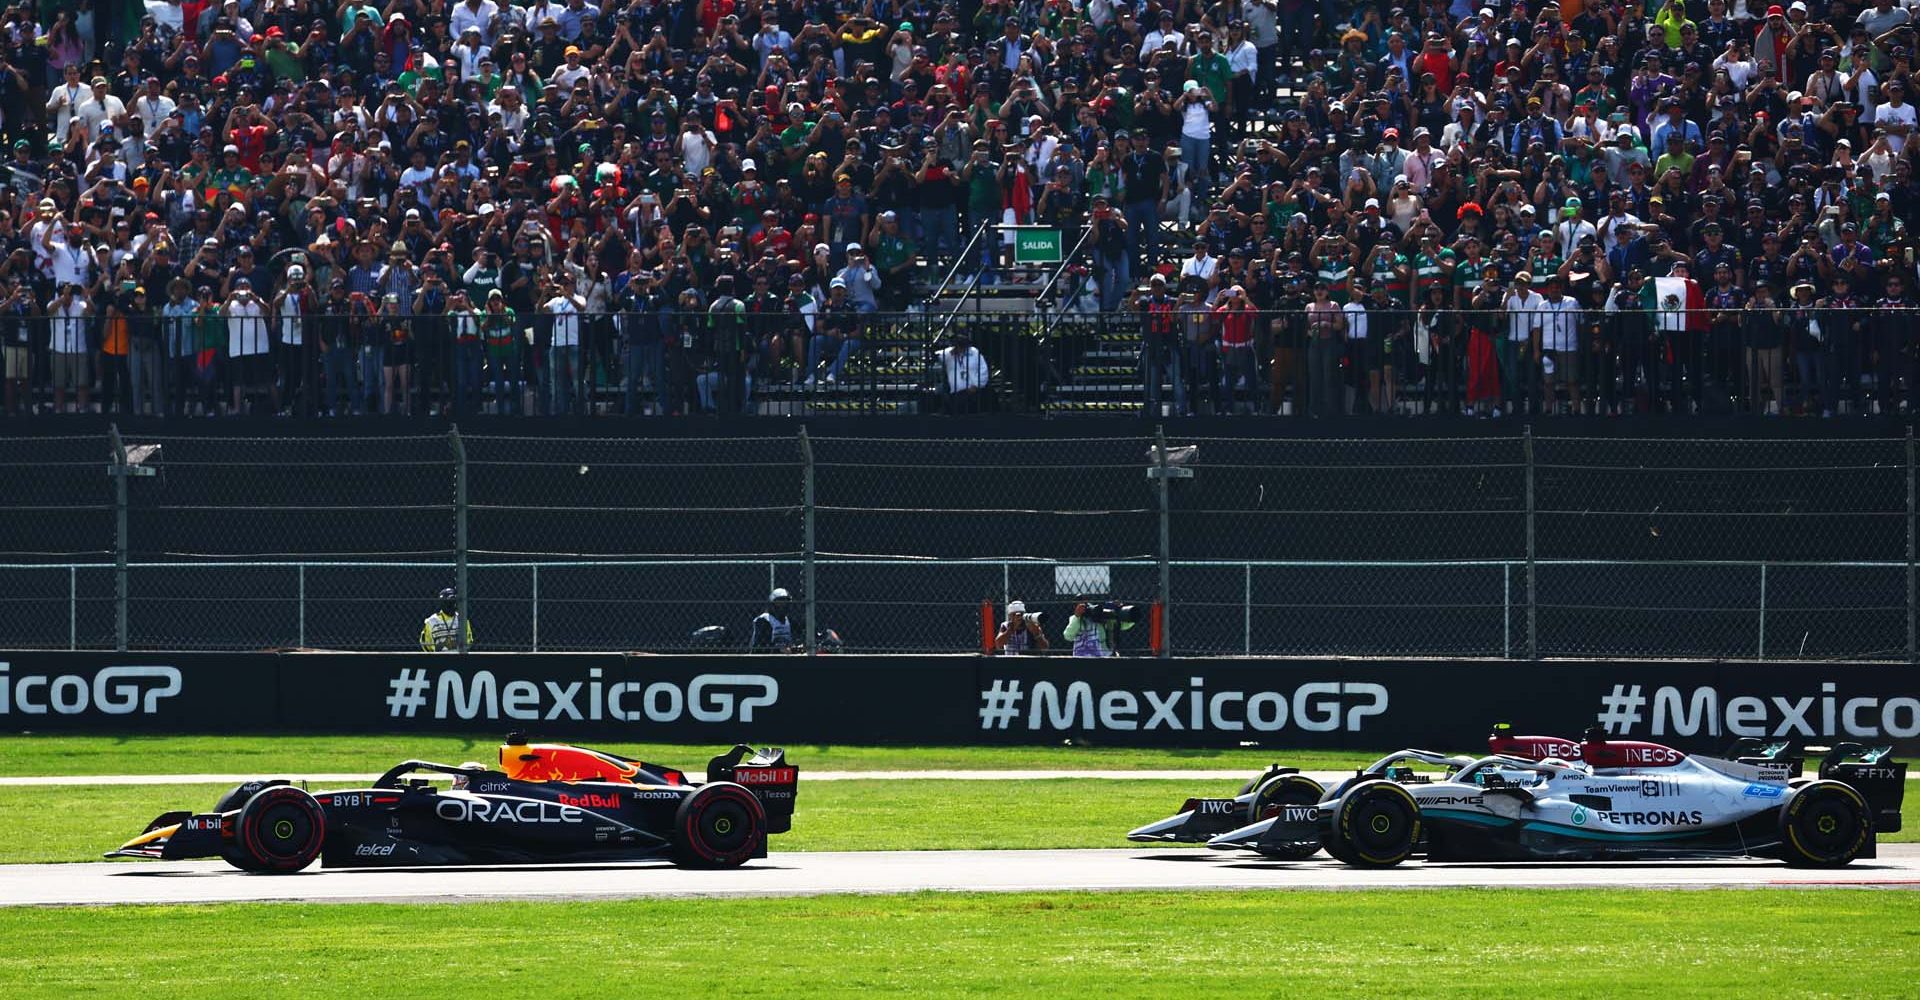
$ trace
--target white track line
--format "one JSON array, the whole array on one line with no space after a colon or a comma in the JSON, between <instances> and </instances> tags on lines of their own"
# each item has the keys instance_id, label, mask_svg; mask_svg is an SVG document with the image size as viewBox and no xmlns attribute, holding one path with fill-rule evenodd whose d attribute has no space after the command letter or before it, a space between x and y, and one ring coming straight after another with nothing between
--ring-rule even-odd
<instances>
[{"instance_id":1,"label":"white track line","mask_svg":"<svg viewBox=\"0 0 1920 1000\"><path fill-rule=\"evenodd\" d=\"M937 891L1011 891L1253 889L1343 889L1480 886L1679 888L1794 886L1920 888L1920 845L1881 846L1879 858L1836 870L1798 870L1770 861L1573 864L1409 864L1386 870L1357 870L1323 858L1298 863L1270 862L1249 854L1190 849L1122 850L776 853L739 870L686 871L662 864L462 869L324 870L317 867L293 876L250 876L217 862L29 865L0 865L0 906L41 904L192 903L247 901L446 902L492 899L608 899L645 897L770 896Z\"/></svg>"}]
</instances>

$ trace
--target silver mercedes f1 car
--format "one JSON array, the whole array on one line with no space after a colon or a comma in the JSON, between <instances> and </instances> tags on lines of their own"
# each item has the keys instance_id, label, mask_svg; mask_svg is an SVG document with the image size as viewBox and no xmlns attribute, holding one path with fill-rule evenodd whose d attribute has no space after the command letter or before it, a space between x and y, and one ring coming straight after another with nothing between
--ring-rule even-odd
<instances>
[{"instance_id":1,"label":"silver mercedes f1 car","mask_svg":"<svg viewBox=\"0 0 1920 1000\"><path fill-rule=\"evenodd\" d=\"M1272 856L1307 856L1314 845L1347 864L1372 867L1392 866L1419 855L1433 861L1569 861L1743 857L1775 858L1802 867L1836 867L1876 855L1876 834L1900 830L1907 764L1890 760L1891 747L1847 743L1802 751L1786 743L1741 742L1724 758L1690 754L1654 743L1614 739L1592 729L1579 742L1508 735L1498 728L1490 740L1491 755L1469 760L1412 749L1389 755L1331 789L1315 803L1275 803L1246 825L1208 838L1209 846L1226 850L1251 849ZM1822 753L1816 778L1801 775L1805 753ZM1439 779L1414 772L1413 764L1442 769Z\"/></svg>"}]
</instances>

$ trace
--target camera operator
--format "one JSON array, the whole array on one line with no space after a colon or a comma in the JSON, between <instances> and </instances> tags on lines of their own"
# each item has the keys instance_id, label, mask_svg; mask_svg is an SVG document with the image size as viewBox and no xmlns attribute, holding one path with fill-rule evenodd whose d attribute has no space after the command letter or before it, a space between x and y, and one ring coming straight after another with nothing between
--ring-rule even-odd
<instances>
[{"instance_id":1,"label":"camera operator","mask_svg":"<svg viewBox=\"0 0 1920 1000\"><path fill-rule=\"evenodd\" d=\"M1075 657L1117 657L1117 638L1120 631L1131 629L1138 621L1137 609L1133 606L1121 605L1110 602L1094 605L1083 599L1076 604L1073 614L1063 631L1063 638L1072 643L1071 655Z\"/></svg>"},{"instance_id":2,"label":"camera operator","mask_svg":"<svg viewBox=\"0 0 1920 1000\"><path fill-rule=\"evenodd\" d=\"M1005 618L993 642L994 649L1007 655L1019 655L1030 652L1045 652L1051 647L1043 630L1039 614L1027 615L1024 602L1016 600L1009 603Z\"/></svg>"},{"instance_id":3,"label":"camera operator","mask_svg":"<svg viewBox=\"0 0 1920 1000\"><path fill-rule=\"evenodd\" d=\"M804 650L804 644L798 640L790 614L790 595L785 588L775 588L768 598L768 609L752 621L749 652L771 652L792 653Z\"/></svg>"}]
</instances>

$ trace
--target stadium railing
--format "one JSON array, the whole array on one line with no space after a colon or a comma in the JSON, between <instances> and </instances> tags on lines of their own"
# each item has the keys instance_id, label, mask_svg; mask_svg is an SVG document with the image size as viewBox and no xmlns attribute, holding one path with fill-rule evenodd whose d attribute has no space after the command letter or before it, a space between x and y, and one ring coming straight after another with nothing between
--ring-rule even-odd
<instances>
[{"instance_id":1,"label":"stadium railing","mask_svg":"<svg viewBox=\"0 0 1920 1000\"><path fill-rule=\"evenodd\" d=\"M1078 600L1158 604L1160 645L1171 654L1568 657L1591 656L1912 660L1915 655L1915 463L1913 438L1674 439L1553 436L1526 429L1518 436L1383 439L1123 436L1035 441L812 436L612 438L444 434L379 437L58 436L1 438L0 538L0 648L142 649L411 648L442 587L456 587L483 650L739 651L774 588L792 593L798 631L828 650L918 652L974 650L1013 599L1042 614L1054 644ZM1122 635L1128 649L1146 648L1148 629Z\"/></svg>"}]
</instances>

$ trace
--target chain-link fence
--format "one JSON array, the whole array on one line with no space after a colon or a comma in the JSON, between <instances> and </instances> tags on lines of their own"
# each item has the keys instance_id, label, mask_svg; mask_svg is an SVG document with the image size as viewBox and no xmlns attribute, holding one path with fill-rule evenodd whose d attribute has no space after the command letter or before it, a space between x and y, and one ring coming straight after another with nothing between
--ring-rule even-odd
<instances>
[{"instance_id":1,"label":"chain-link fence","mask_svg":"<svg viewBox=\"0 0 1920 1000\"><path fill-rule=\"evenodd\" d=\"M794 636L856 651L949 652L982 648L1013 599L1038 613L1054 646L1079 602L1138 605L1143 626L1119 635L1122 650L1196 655L1561 656L1913 659L1915 648L1915 457L1911 438L1727 440L1521 436L1337 439L1118 436L1019 440L773 435L638 438L463 435L265 438L190 435L0 437L0 648L411 649L442 588L455 587L485 650L740 651L775 587L793 594Z\"/></svg>"}]
</instances>

